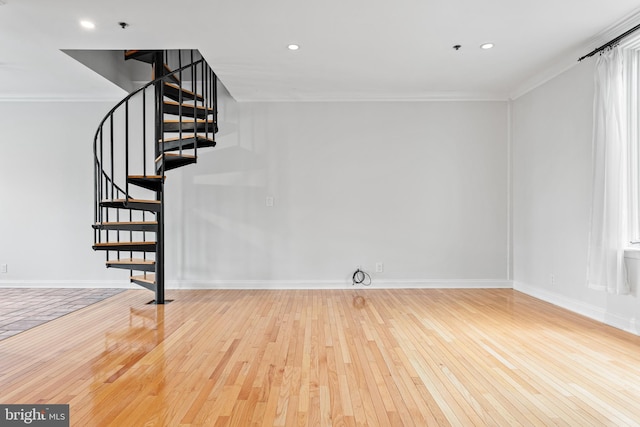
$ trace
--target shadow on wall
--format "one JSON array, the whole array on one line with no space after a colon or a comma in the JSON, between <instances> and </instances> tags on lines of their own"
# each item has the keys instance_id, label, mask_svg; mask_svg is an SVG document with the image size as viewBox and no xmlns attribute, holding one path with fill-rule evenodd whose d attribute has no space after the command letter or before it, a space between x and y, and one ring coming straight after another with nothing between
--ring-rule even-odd
<instances>
[{"instance_id":1,"label":"shadow on wall","mask_svg":"<svg viewBox=\"0 0 640 427\"><path fill-rule=\"evenodd\" d=\"M199 152L197 166L182 169L178 218L173 218L180 223L170 226L180 230L174 236L177 240L174 253L177 269L173 276L179 280L214 280L219 278L262 279L271 277L271 272L274 237L268 226L274 210L266 201L275 178L269 175L268 162L268 151L263 138L254 138L256 132L264 131L268 124L264 114L257 118L250 107L241 109L222 86L219 90L219 131L216 136L217 144L215 148Z\"/></svg>"}]
</instances>

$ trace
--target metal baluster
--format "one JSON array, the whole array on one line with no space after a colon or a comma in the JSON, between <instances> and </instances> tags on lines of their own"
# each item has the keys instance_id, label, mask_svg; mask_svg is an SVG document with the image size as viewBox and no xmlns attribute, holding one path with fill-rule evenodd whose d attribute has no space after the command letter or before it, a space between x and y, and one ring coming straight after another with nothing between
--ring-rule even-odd
<instances>
[{"instance_id":1,"label":"metal baluster","mask_svg":"<svg viewBox=\"0 0 640 427\"><path fill-rule=\"evenodd\" d=\"M206 61L202 60L200 69L201 79L202 79L201 88L203 100L203 104L208 110L208 105L209 101L208 96L208 82L206 73L205 68L205 62ZM204 127L205 133L205 139L209 139L209 119L207 113L207 117L205 117Z\"/></svg>"},{"instance_id":2,"label":"metal baluster","mask_svg":"<svg viewBox=\"0 0 640 427\"><path fill-rule=\"evenodd\" d=\"M120 222L120 208L116 208L116 222ZM120 242L120 229L116 230L116 242ZM116 253L117 255L117 259L120 259L120 250L117 250ZM116 193L119 199L120 196L120 190L115 190L118 192Z\"/></svg>"},{"instance_id":3,"label":"metal baluster","mask_svg":"<svg viewBox=\"0 0 640 427\"><path fill-rule=\"evenodd\" d=\"M125 103L125 199L128 203L129 197L129 184L128 180L129 172L129 102L128 99Z\"/></svg>"},{"instance_id":4,"label":"metal baluster","mask_svg":"<svg viewBox=\"0 0 640 427\"><path fill-rule=\"evenodd\" d=\"M161 137L162 127L162 117L161 117L163 109L162 88L162 81L154 83L155 95L155 123L154 146L154 170L156 170L155 165L155 161L161 154L159 141L163 138ZM154 60L154 67L157 77L160 72L159 68L164 65L162 63L162 57L158 58L157 54Z\"/></svg>"},{"instance_id":5,"label":"metal baluster","mask_svg":"<svg viewBox=\"0 0 640 427\"><path fill-rule=\"evenodd\" d=\"M142 145L143 157L142 155L143 171L142 176L146 176L146 157L147 159L146 152L146 89L142 91L142 102L143 106L142 113Z\"/></svg>"},{"instance_id":6,"label":"metal baluster","mask_svg":"<svg viewBox=\"0 0 640 427\"><path fill-rule=\"evenodd\" d=\"M99 202L100 202L109 198L109 181L106 176L104 182L104 189L101 189ZM100 208L101 216L106 222L109 222L109 209L105 208L101 206ZM104 159L100 168L102 169L101 180L105 175ZM103 151L103 147L102 134L100 136L100 151ZM107 231L107 243L109 240L109 234ZM104 132L104 125L102 128Z\"/></svg>"},{"instance_id":7,"label":"metal baluster","mask_svg":"<svg viewBox=\"0 0 640 427\"><path fill-rule=\"evenodd\" d=\"M98 175L99 177L99 163L96 159L94 167L94 202L94 227L98 222L98 210L99 212L98 203L98 198L100 185ZM98 228L94 228L94 243L98 242L100 233ZM94 140L94 156L97 160L96 146L97 142L97 134Z\"/></svg>"},{"instance_id":8,"label":"metal baluster","mask_svg":"<svg viewBox=\"0 0 640 427\"><path fill-rule=\"evenodd\" d=\"M217 130L218 118L217 119L218 114L217 83L217 77L214 72L210 70L212 77L213 97L213 101L212 99L213 104L214 126L214 134Z\"/></svg>"},{"instance_id":9,"label":"metal baluster","mask_svg":"<svg viewBox=\"0 0 640 427\"><path fill-rule=\"evenodd\" d=\"M128 179L129 173L129 102L128 99L125 103L125 176L125 200L127 204L130 199L129 192L129 183ZM129 234L129 241L133 241L133 233L130 229ZM132 211L133 210L129 209L129 222L133 221L132 220ZM129 258L133 258L133 253L131 250Z\"/></svg>"},{"instance_id":10,"label":"metal baluster","mask_svg":"<svg viewBox=\"0 0 640 427\"><path fill-rule=\"evenodd\" d=\"M99 203L102 199L103 189L102 190L103 174L103 169L104 165L103 160L103 130L104 128L102 124L100 127L99 134L100 148L99 165L100 166L96 165L98 176L98 180L97 184L98 188L98 192L96 196L96 207L98 214L99 222L102 223L103 215L102 210ZM99 240L102 233L98 232Z\"/></svg>"},{"instance_id":11,"label":"metal baluster","mask_svg":"<svg viewBox=\"0 0 640 427\"><path fill-rule=\"evenodd\" d=\"M104 127L104 123L100 128L100 164L99 183L100 189L98 197L98 204L102 200L103 190L102 186L103 180L104 168L103 137ZM99 210L100 214L100 218L102 218L102 212L103 211Z\"/></svg>"},{"instance_id":12,"label":"metal baluster","mask_svg":"<svg viewBox=\"0 0 640 427\"><path fill-rule=\"evenodd\" d=\"M178 97L179 101L178 109L179 113L178 115L179 117L178 121L179 129L179 153L182 157L182 139L183 135L182 124L183 120L182 115L183 91L182 68L182 52L180 49L178 52L178 70L179 68L178 77L179 82L178 85L179 89L179 93Z\"/></svg>"},{"instance_id":13,"label":"metal baluster","mask_svg":"<svg viewBox=\"0 0 640 427\"><path fill-rule=\"evenodd\" d=\"M113 176L114 178L114 142L113 127L114 129L113 120L113 115L111 115L110 120L110 152L111 158L110 156L111 166L111 172L110 176L111 180L111 199L114 199L114 185L115 187Z\"/></svg>"},{"instance_id":14,"label":"metal baluster","mask_svg":"<svg viewBox=\"0 0 640 427\"><path fill-rule=\"evenodd\" d=\"M147 160L146 151L146 89L142 91L143 106L142 115L143 126L142 131L143 158L142 156L143 172L142 176L145 177L147 176L146 171L146 158ZM143 209L142 214L142 222L145 222L146 218L146 213ZM145 242L146 240L146 233L147 232L143 231L142 236L142 241ZM143 259L147 260L146 259L146 250L143 254Z\"/></svg>"},{"instance_id":15,"label":"metal baluster","mask_svg":"<svg viewBox=\"0 0 640 427\"><path fill-rule=\"evenodd\" d=\"M198 123L198 116L197 111L198 107L197 92L197 82L195 73L196 69L194 65L194 50L190 50L191 76L191 89L193 93L194 115L194 135L193 133L194 141L194 155L197 159L197 149L198 137L197 133Z\"/></svg>"},{"instance_id":16,"label":"metal baluster","mask_svg":"<svg viewBox=\"0 0 640 427\"><path fill-rule=\"evenodd\" d=\"M120 213L121 209L120 208L116 208L116 222L120 222ZM119 242L120 242L120 229L116 230L116 241ZM118 198L120 197L120 190L117 190L116 189ZM126 199L124 202L124 206L126 207ZM118 255L119 257L119 253L118 251Z\"/></svg>"}]
</instances>

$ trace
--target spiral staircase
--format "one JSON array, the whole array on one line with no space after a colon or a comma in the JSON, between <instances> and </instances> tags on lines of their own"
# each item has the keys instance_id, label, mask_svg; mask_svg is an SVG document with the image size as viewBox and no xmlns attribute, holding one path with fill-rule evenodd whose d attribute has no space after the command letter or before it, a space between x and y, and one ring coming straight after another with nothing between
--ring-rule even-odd
<instances>
[{"instance_id":1,"label":"spiral staircase","mask_svg":"<svg viewBox=\"0 0 640 427\"><path fill-rule=\"evenodd\" d=\"M165 172L196 163L200 149L214 147L217 128L217 77L199 53L193 50L130 50L125 52L125 59L145 62L152 66L152 80L120 101L101 121L94 138L94 250L106 251L106 267L129 270L131 282L155 292L155 304L165 304L164 250L165 246L164 219Z\"/></svg>"}]
</instances>

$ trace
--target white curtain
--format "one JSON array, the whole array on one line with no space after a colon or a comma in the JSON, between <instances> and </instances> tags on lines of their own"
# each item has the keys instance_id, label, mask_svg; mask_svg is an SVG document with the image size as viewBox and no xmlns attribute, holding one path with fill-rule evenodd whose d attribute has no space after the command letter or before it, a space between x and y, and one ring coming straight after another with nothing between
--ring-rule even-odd
<instances>
[{"instance_id":1,"label":"white curtain","mask_svg":"<svg viewBox=\"0 0 640 427\"><path fill-rule=\"evenodd\" d=\"M594 175L588 262L588 285L592 288L605 290L611 293L624 294L629 292L624 262L624 249L629 243L629 206L629 148L627 111L628 103L626 79L628 74L625 69L624 52L619 48L613 48L602 53L597 60L595 80L593 149Z\"/></svg>"}]
</instances>

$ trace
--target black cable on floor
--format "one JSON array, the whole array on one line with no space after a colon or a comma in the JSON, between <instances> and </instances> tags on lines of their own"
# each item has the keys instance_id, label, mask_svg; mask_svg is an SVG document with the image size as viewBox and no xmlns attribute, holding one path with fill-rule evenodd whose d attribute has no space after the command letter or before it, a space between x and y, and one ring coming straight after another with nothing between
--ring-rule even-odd
<instances>
[{"instance_id":1,"label":"black cable on floor","mask_svg":"<svg viewBox=\"0 0 640 427\"><path fill-rule=\"evenodd\" d=\"M371 284L371 278L369 274L362 270L358 268L353 274L352 279L352 285L361 284L364 286L370 286Z\"/></svg>"}]
</instances>

